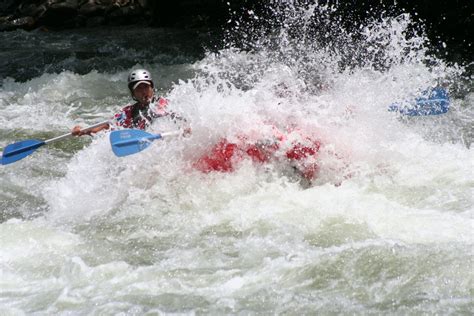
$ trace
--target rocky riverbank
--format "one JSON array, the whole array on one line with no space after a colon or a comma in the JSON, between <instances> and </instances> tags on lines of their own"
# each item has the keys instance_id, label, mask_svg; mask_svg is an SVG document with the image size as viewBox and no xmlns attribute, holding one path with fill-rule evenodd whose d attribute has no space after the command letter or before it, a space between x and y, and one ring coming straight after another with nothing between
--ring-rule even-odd
<instances>
[{"instance_id":1,"label":"rocky riverbank","mask_svg":"<svg viewBox=\"0 0 474 316\"><path fill-rule=\"evenodd\" d=\"M43 1L18 1L7 1L3 5L3 9L6 14L0 17L0 30L5 31L17 29L22 29L31 30L39 27L56 28L68 28L89 26L133 24L141 23L146 24L150 23L152 17L153 9L152 1L144 0L47 0Z\"/></svg>"},{"instance_id":2,"label":"rocky riverbank","mask_svg":"<svg viewBox=\"0 0 474 316\"><path fill-rule=\"evenodd\" d=\"M246 0L176 0L170 1L160 0L4 0L0 4L0 31L9 31L19 29L31 30L41 28L51 30L59 30L67 28L138 24L152 26L185 28L218 27L226 24L232 14L239 16L242 9L263 13L271 6L275 6L285 1L259 0L252 1ZM408 12L425 24L428 35L435 47L445 50L446 42L448 49L454 55L452 59L457 60L461 59L472 60L472 31L474 27L474 2L470 0L458 0L448 3L443 0L400 0L395 2L391 0L378 1L374 3L363 0L357 0L349 2L328 1L333 4L337 3L343 21L356 26L357 21L371 16L376 12L389 12L396 15L403 11ZM310 3L308 0L300 3Z\"/></svg>"},{"instance_id":3,"label":"rocky riverbank","mask_svg":"<svg viewBox=\"0 0 474 316\"><path fill-rule=\"evenodd\" d=\"M173 1L153 0L19 0L4 0L0 5L0 31L8 31L18 29L32 30L38 28L59 29L82 27L129 25L134 24L154 26L169 26L183 28L190 28L221 25L227 17L230 11L244 6L249 1L243 0L235 0L230 3L220 0L177 0Z\"/></svg>"}]
</instances>

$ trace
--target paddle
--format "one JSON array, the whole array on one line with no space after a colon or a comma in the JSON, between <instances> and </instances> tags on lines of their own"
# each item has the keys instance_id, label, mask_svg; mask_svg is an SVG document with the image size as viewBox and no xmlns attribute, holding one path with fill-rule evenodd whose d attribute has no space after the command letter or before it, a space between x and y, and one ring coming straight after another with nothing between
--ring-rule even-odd
<instances>
[{"instance_id":1,"label":"paddle","mask_svg":"<svg viewBox=\"0 0 474 316\"><path fill-rule=\"evenodd\" d=\"M430 90L423 91L420 97L408 102L398 103L394 103L390 105L388 109L389 111L398 112L401 114L409 116L418 116L437 115L446 113L449 109L449 99L448 92L443 87L437 87Z\"/></svg>"},{"instance_id":2,"label":"paddle","mask_svg":"<svg viewBox=\"0 0 474 316\"><path fill-rule=\"evenodd\" d=\"M68 133L48 140L42 141L34 139L22 141L7 145L2 153L1 164L4 165L12 163L22 159L31 154L37 149L42 146L47 144L61 140L72 136L72 133ZM82 130L86 131L100 126L109 123L109 121L106 121L90 126Z\"/></svg>"},{"instance_id":3,"label":"paddle","mask_svg":"<svg viewBox=\"0 0 474 316\"><path fill-rule=\"evenodd\" d=\"M165 137L169 136L182 134L182 131L167 132L159 134L151 134L142 130L130 129L120 130L114 131L110 133L110 140L113 152L116 156L121 157L134 154L139 152L145 149L150 145L152 141Z\"/></svg>"}]
</instances>

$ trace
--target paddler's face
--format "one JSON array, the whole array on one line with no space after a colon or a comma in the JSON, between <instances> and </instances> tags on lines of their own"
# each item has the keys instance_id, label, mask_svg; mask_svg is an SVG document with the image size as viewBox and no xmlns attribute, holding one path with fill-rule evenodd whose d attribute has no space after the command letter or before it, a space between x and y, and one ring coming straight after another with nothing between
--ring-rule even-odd
<instances>
[{"instance_id":1,"label":"paddler's face","mask_svg":"<svg viewBox=\"0 0 474 316\"><path fill-rule=\"evenodd\" d=\"M145 83L141 83L133 90L133 94L135 98L139 103L144 104L149 104L151 101L153 97L153 88L149 85Z\"/></svg>"}]
</instances>

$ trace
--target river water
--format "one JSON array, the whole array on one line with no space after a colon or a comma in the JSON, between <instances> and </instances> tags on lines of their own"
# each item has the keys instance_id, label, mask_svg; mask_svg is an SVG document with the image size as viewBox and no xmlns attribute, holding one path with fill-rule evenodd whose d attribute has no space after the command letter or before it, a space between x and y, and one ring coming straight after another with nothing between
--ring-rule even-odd
<instances>
[{"instance_id":1,"label":"river water","mask_svg":"<svg viewBox=\"0 0 474 316\"><path fill-rule=\"evenodd\" d=\"M119 159L113 155L106 132L90 138L71 139L44 146L23 160L0 167L0 314L5 315L36 314L124 315L191 314L382 314L473 314L473 142L474 100L471 78L463 66L448 64L427 54L429 45L423 35L407 35L412 22L409 16L385 17L362 27L353 42L348 31L338 28L322 46L307 24L313 14L327 15L331 8L310 7L285 13L283 26L272 33L253 33L237 24L224 48L202 48L202 42L210 42L210 33L130 27L49 32L10 32L1 34L0 147L24 139L48 139L68 132L75 124L89 125L104 120L131 100L124 80L133 67L146 67L154 74L157 92L170 100L170 108L186 116L193 131L190 137L159 140L140 153ZM296 124L321 139L320 176L312 183L303 183L285 166L276 163L261 165L244 160L233 173L200 173L191 164L220 138L265 131L267 121ZM404 117L386 110L391 103L416 97L423 89L445 83L451 94L450 112L437 116ZM252 49L238 50L235 36L248 40ZM150 131L157 132L170 128L156 123Z\"/></svg>"}]
</instances>

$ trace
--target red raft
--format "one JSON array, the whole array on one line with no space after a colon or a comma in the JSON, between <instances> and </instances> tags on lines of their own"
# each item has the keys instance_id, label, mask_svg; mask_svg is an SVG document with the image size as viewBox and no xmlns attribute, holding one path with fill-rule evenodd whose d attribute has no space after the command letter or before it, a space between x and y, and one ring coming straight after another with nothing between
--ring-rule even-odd
<instances>
[{"instance_id":1,"label":"red raft","mask_svg":"<svg viewBox=\"0 0 474 316\"><path fill-rule=\"evenodd\" d=\"M218 143L214 145L209 154L204 155L198 159L194 165L195 168L203 172L208 173L213 171L224 172L230 172L234 171L239 162L247 158L256 163L262 164L272 162L284 162L288 164L296 170L305 178L309 180L315 179L319 170L319 167L317 162L318 152L321 146L319 141L304 135L298 130L289 130L284 134L274 127L272 127L272 133L271 137L256 141L252 140L246 136L241 136L236 137L236 141L230 141L223 137Z\"/></svg>"}]
</instances>

